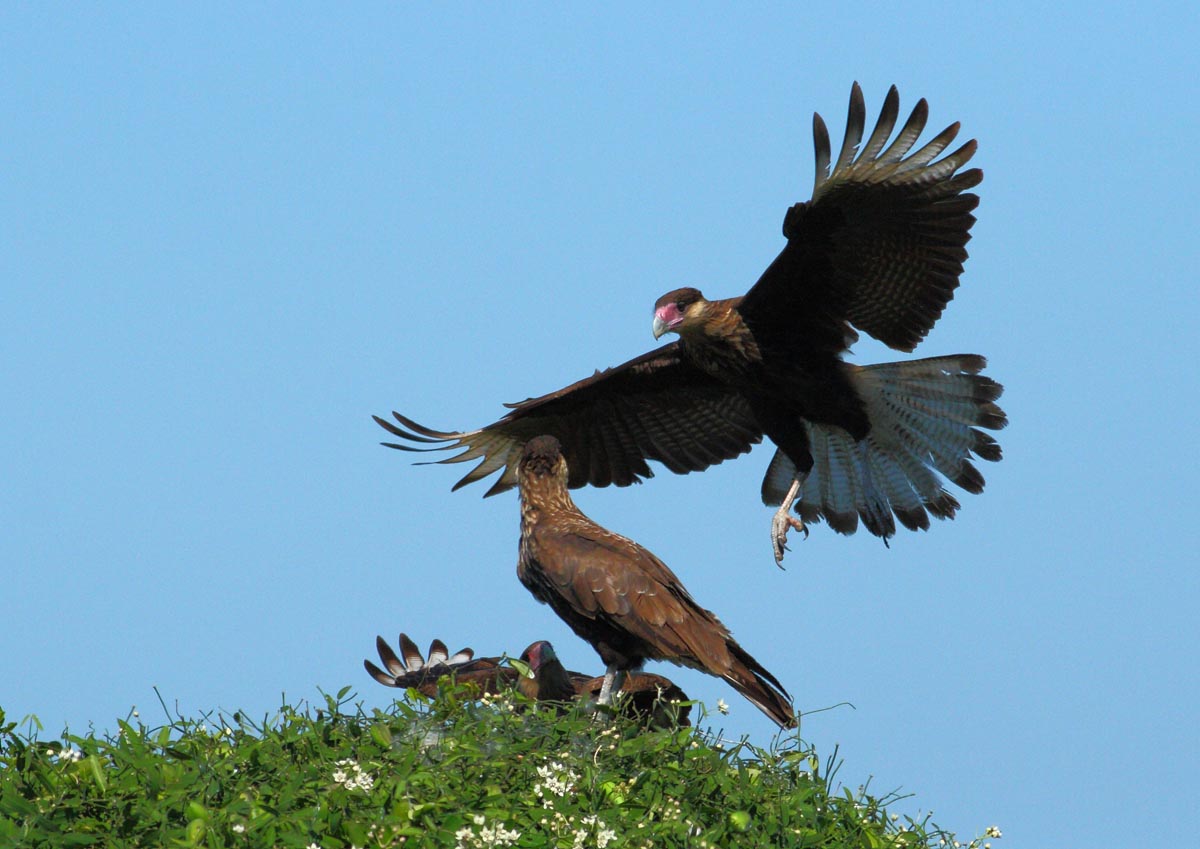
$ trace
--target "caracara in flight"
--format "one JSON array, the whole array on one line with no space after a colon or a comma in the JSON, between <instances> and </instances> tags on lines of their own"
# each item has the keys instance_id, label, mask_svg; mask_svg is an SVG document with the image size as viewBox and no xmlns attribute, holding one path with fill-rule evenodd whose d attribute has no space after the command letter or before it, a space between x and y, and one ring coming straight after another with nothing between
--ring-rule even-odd
<instances>
[{"instance_id":1,"label":"caracara in flight","mask_svg":"<svg viewBox=\"0 0 1200 849\"><path fill-rule=\"evenodd\" d=\"M678 340L547 395L512 404L509 414L477 431L435 431L395 412L396 423L375 419L400 439L427 447L386 443L407 450L462 449L439 462L480 461L454 488L500 473L487 496L513 488L521 449L534 435L552 434L561 442L571 472L570 487L625 485L653 476L647 461L656 460L677 474L698 471L746 452L766 434L777 449L762 482L762 501L779 507L771 526L776 562L783 556L787 531L824 518L836 532L852 534L860 523L886 541L900 524L912 530L929 528L929 517L952 518L960 504L944 486L946 480L977 494L985 483L970 459L1000 460L1000 446L979 428L1000 430L1007 419L995 402L1003 387L980 374L987 361L973 353L867 366L848 364L842 358L861 330L897 350L912 351L938 320L959 283L978 196L968 191L983 179L980 169L961 170L977 150L973 140L940 158L960 128L954 123L914 151L929 110L922 99L890 143L900 107L897 90L890 89L875 127L864 143L865 106L859 85L853 86L843 144L834 159L825 123L815 114L816 175L812 199L792 206L782 220L786 246L744 296L710 301L696 288L679 288L657 299L653 320L654 337L675 332Z\"/></svg>"},{"instance_id":2,"label":"caracara in flight","mask_svg":"<svg viewBox=\"0 0 1200 849\"><path fill-rule=\"evenodd\" d=\"M566 702L598 698L605 676L596 677L568 670L562 665L549 641L541 640L529 645L518 658L529 670L529 678L511 666L504 665L503 657L476 657L471 649L465 648L450 656L443 641L434 640L424 658L410 638L401 632L399 640L400 655L381 637L376 638L376 647L384 669L364 659L365 670L381 685L403 689L412 688L428 696L434 696L442 679L452 677L456 682L473 685L483 695L496 695L515 688L528 698L540 702ZM618 705L627 716L660 728L688 726L691 707L684 692L669 679L656 674L636 673L626 677Z\"/></svg>"},{"instance_id":3,"label":"caracara in flight","mask_svg":"<svg viewBox=\"0 0 1200 849\"><path fill-rule=\"evenodd\" d=\"M633 541L605 529L588 518L575 506L568 489L569 470L555 436L538 436L526 443L518 464L521 519L518 577L536 598L551 607L575 633L594 647L608 669L597 702L606 704L629 671L638 670L647 659L672 662L722 678L785 729L798 725L789 695L777 679L734 641L729 631L712 612L696 603L676 575L657 557Z\"/></svg>"}]
</instances>

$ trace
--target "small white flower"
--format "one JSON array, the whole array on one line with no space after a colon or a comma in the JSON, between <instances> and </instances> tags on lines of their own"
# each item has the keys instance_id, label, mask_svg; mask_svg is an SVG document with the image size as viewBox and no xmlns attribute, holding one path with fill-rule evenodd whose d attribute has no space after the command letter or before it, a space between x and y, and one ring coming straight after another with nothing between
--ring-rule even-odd
<instances>
[{"instance_id":1,"label":"small white flower","mask_svg":"<svg viewBox=\"0 0 1200 849\"><path fill-rule=\"evenodd\" d=\"M985 836L993 838L1001 838L1002 834L1001 829L997 826L988 826L985 832Z\"/></svg>"},{"instance_id":2,"label":"small white flower","mask_svg":"<svg viewBox=\"0 0 1200 849\"><path fill-rule=\"evenodd\" d=\"M374 784L374 777L365 772L353 759L344 759L336 763L337 768L332 775L333 781L349 790L359 789L365 791L370 791ZM343 767L349 767L349 771Z\"/></svg>"},{"instance_id":3,"label":"small white flower","mask_svg":"<svg viewBox=\"0 0 1200 849\"><path fill-rule=\"evenodd\" d=\"M246 829L245 825L241 823L236 823L231 826L232 831L239 834L244 833Z\"/></svg>"},{"instance_id":4,"label":"small white flower","mask_svg":"<svg viewBox=\"0 0 1200 849\"><path fill-rule=\"evenodd\" d=\"M457 841L456 849L483 849L483 847L504 847L512 845L520 836L520 831L507 829L501 824L490 826L486 825L486 818L481 815L473 815L473 821L479 828L478 834L470 827L464 827L455 832L455 837Z\"/></svg>"},{"instance_id":5,"label":"small white flower","mask_svg":"<svg viewBox=\"0 0 1200 849\"><path fill-rule=\"evenodd\" d=\"M548 791L559 797L564 796L579 781L580 776L560 762L554 761L537 768L538 775L542 780L534 786L533 791L537 796L542 797Z\"/></svg>"},{"instance_id":6,"label":"small white flower","mask_svg":"<svg viewBox=\"0 0 1200 849\"><path fill-rule=\"evenodd\" d=\"M729 706L724 700L719 698L716 705L717 709L720 714L725 715L729 713Z\"/></svg>"}]
</instances>

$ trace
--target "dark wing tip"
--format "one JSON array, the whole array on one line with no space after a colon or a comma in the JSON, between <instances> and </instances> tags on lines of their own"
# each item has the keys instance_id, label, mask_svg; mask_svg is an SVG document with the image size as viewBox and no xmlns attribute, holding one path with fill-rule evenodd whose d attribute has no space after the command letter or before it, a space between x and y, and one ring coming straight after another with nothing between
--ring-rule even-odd
<instances>
[{"instance_id":1,"label":"dark wing tip","mask_svg":"<svg viewBox=\"0 0 1200 849\"><path fill-rule=\"evenodd\" d=\"M399 641L400 653L404 660L405 665L408 671L412 672L422 669L425 665L424 659L415 643L403 632L399 636Z\"/></svg>"},{"instance_id":2,"label":"dark wing tip","mask_svg":"<svg viewBox=\"0 0 1200 849\"><path fill-rule=\"evenodd\" d=\"M428 666L435 666L439 664L447 664L449 657L449 652L444 642L435 638L431 643L426 658Z\"/></svg>"},{"instance_id":3,"label":"dark wing tip","mask_svg":"<svg viewBox=\"0 0 1200 849\"><path fill-rule=\"evenodd\" d=\"M364 667L368 674L375 680L382 685L392 687L396 687L396 681L394 677L387 674L373 663L370 660L364 659Z\"/></svg>"},{"instance_id":4,"label":"dark wing tip","mask_svg":"<svg viewBox=\"0 0 1200 849\"><path fill-rule=\"evenodd\" d=\"M372 416L376 423L394 435L410 441L431 444L443 443L456 439L460 434L451 432L439 431L422 425L394 410L391 414L402 427L376 415Z\"/></svg>"},{"instance_id":5,"label":"dark wing tip","mask_svg":"<svg viewBox=\"0 0 1200 849\"><path fill-rule=\"evenodd\" d=\"M388 643L382 636L376 636L376 645L377 653L387 670L394 676L399 676L405 674L408 670L404 665Z\"/></svg>"}]
</instances>

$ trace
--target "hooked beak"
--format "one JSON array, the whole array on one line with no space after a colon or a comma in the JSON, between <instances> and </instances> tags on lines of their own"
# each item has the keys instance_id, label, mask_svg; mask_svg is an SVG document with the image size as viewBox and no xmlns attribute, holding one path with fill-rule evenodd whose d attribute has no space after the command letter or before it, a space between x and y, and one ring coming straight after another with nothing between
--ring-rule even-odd
<instances>
[{"instance_id":1,"label":"hooked beak","mask_svg":"<svg viewBox=\"0 0 1200 849\"><path fill-rule=\"evenodd\" d=\"M668 303L659 307L655 311L652 327L652 331L656 339L669 332L678 332L677 328L684 322L684 316L676 303Z\"/></svg>"}]
</instances>

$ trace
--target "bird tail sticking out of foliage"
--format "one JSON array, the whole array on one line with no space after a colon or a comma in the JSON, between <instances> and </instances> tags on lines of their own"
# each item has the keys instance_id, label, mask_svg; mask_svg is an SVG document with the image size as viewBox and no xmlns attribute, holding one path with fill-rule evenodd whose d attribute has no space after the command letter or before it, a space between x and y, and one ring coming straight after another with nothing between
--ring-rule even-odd
<instances>
[{"instance_id":1,"label":"bird tail sticking out of foliage","mask_svg":"<svg viewBox=\"0 0 1200 849\"><path fill-rule=\"evenodd\" d=\"M929 513L940 519L952 518L960 504L944 487L940 475L971 493L981 493L985 479L970 461L971 455L993 462L1002 458L999 443L976 428L1001 429L1008 423L1003 411L994 403L1003 390L1000 384L979 374L987 362L979 355L956 355L852 368L851 378L867 409L872 427L866 439L856 440L841 427L804 421L814 459L813 472L805 479L799 503L802 518L808 523L823 518L839 533L854 533L860 519L870 532L886 539L895 533L894 515L909 530L929 529ZM781 505L796 470L783 451L776 451L761 489L765 505Z\"/></svg>"}]
</instances>

